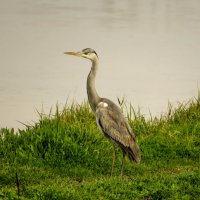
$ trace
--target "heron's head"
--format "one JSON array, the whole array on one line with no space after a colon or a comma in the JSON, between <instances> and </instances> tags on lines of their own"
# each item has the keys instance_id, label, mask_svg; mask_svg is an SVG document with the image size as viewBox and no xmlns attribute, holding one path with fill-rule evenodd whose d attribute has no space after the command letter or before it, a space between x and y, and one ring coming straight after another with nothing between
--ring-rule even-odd
<instances>
[{"instance_id":1,"label":"heron's head","mask_svg":"<svg viewBox=\"0 0 200 200\"><path fill-rule=\"evenodd\" d=\"M80 57L86 58L92 61L98 60L98 56L96 52L92 49L90 48L86 48L79 52L64 52L64 54L77 56Z\"/></svg>"}]
</instances>

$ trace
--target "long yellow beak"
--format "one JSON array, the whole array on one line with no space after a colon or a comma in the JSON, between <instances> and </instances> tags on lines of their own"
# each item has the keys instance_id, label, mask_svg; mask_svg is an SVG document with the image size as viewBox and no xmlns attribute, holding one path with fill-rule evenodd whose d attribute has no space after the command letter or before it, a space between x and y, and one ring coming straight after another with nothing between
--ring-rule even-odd
<instances>
[{"instance_id":1,"label":"long yellow beak","mask_svg":"<svg viewBox=\"0 0 200 200\"><path fill-rule=\"evenodd\" d=\"M69 55L78 56L82 56L82 52L64 52L64 54Z\"/></svg>"}]
</instances>

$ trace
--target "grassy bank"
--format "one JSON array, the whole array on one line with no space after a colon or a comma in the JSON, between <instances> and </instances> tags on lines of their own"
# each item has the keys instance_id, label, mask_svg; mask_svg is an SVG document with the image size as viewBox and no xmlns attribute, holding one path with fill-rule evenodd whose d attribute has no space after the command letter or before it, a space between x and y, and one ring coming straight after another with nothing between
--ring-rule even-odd
<instances>
[{"instance_id":1,"label":"grassy bank","mask_svg":"<svg viewBox=\"0 0 200 200\"><path fill-rule=\"evenodd\" d=\"M19 130L15 133L11 130L4 128L0 129L0 199L114 199L200 199L200 97L185 104L181 104L175 109L170 106L167 114L158 118L147 120L143 116L131 109L127 115L132 117L129 121L135 133L142 152L142 161L140 165L134 164L127 160L125 164L124 178L119 178L121 159L121 153L118 148L114 176L110 176L112 157L112 147L108 141L102 136L97 127L95 119L89 108L88 104L77 105L75 104L65 108L62 112L56 111L55 115L45 116L40 114L40 121L32 126L27 126L25 130Z\"/></svg>"}]
</instances>

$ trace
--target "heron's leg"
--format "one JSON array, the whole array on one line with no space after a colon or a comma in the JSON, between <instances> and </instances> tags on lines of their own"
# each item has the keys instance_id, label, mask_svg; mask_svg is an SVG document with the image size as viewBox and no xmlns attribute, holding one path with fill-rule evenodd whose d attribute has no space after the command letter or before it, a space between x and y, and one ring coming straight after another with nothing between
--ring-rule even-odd
<instances>
[{"instance_id":1,"label":"heron's leg","mask_svg":"<svg viewBox=\"0 0 200 200\"><path fill-rule=\"evenodd\" d=\"M113 144L113 151L112 158L112 162L111 175L112 177L113 174L115 162L115 146Z\"/></svg>"},{"instance_id":2,"label":"heron's leg","mask_svg":"<svg viewBox=\"0 0 200 200\"><path fill-rule=\"evenodd\" d=\"M123 175L124 165L125 159L125 155L126 155L124 151L123 150L123 154L121 168L121 178Z\"/></svg>"}]
</instances>

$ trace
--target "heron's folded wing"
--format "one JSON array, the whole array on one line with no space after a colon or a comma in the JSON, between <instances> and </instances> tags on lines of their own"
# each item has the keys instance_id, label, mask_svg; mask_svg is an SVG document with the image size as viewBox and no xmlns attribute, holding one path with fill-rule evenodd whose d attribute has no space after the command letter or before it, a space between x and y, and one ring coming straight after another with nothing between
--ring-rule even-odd
<instances>
[{"instance_id":1,"label":"heron's folded wing","mask_svg":"<svg viewBox=\"0 0 200 200\"><path fill-rule=\"evenodd\" d=\"M124 146L129 147L131 143L131 142L135 141L135 138L131 128L130 127L127 121L121 112L117 109L110 109L109 107L105 107L99 106L96 111L97 122L99 125L99 126L106 137L113 140L117 143Z\"/></svg>"}]
</instances>

